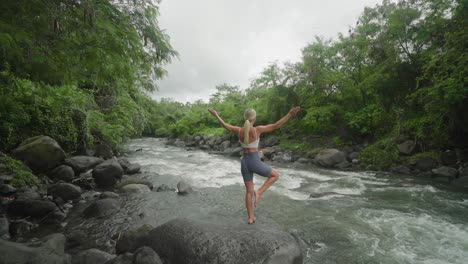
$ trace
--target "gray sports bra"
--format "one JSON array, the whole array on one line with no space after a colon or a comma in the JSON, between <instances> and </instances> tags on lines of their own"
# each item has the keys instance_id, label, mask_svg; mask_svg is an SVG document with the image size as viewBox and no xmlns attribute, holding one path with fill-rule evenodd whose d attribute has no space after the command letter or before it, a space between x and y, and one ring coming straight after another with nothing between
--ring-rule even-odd
<instances>
[{"instance_id":1,"label":"gray sports bra","mask_svg":"<svg viewBox=\"0 0 468 264\"><path fill-rule=\"evenodd\" d=\"M241 145L242 148L258 148L260 140L260 138L257 138L256 129L254 129L256 140L248 144L245 144L242 140L241 142L240 135L240 131L242 130L239 130L239 141Z\"/></svg>"}]
</instances>

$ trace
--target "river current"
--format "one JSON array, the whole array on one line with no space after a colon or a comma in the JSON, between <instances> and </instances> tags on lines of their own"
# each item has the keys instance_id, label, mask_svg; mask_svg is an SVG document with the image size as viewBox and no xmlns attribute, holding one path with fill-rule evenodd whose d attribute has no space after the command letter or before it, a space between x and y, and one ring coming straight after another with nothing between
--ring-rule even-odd
<instances>
[{"instance_id":1,"label":"river current","mask_svg":"<svg viewBox=\"0 0 468 264\"><path fill-rule=\"evenodd\" d=\"M442 186L408 177L370 172L349 172L321 169L312 165L288 164L271 164L279 170L280 178L263 196L255 212L258 222L264 217L272 219L299 240L304 254L304 263L444 263L468 264L468 194L450 191ZM210 154L199 150L188 151L183 148L165 145L165 139L144 138L131 140L124 147L127 158L142 165L142 177L151 181L156 187L162 184L175 186L180 179L190 183L197 191L187 196L177 195L173 192L154 192L136 195L129 195L122 198L123 210L109 220L85 220L70 226L84 229L98 237L110 236L146 224L159 225L176 217L227 210L247 217L244 202L245 189L240 171L240 159ZM263 183L264 178L256 175L253 180L256 188ZM310 198L311 193L316 198Z\"/></svg>"}]
</instances>

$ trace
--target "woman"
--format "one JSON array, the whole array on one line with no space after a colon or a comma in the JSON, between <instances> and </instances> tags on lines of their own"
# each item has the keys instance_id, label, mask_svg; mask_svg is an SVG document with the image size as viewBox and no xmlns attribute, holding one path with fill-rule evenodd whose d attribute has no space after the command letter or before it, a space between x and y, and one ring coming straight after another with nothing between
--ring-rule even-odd
<instances>
[{"instance_id":1,"label":"woman","mask_svg":"<svg viewBox=\"0 0 468 264\"><path fill-rule=\"evenodd\" d=\"M239 136L241 145L244 153L241 162L241 170L246 190L245 202L248 214L248 224L251 224L255 222L253 207L254 205L256 207L262 195L272 184L278 180L279 176L277 171L261 161L258 152L258 147L261 134L269 132L279 128L300 110L300 106L298 106L291 109L287 115L286 115L274 124L254 127L256 117L256 113L254 109L246 109L244 113L245 124L242 128L225 123L213 108L208 110L212 115L216 117L220 124L225 128L235 133ZM253 173L263 176L268 178L258 190L254 191L253 178ZM255 200L252 207L252 196L254 196Z\"/></svg>"}]
</instances>

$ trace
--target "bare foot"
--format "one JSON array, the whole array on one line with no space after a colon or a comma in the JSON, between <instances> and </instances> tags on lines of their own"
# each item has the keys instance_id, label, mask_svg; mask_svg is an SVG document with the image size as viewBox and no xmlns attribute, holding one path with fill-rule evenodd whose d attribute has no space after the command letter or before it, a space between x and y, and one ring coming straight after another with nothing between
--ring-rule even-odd
<instances>
[{"instance_id":1,"label":"bare foot","mask_svg":"<svg viewBox=\"0 0 468 264\"><path fill-rule=\"evenodd\" d=\"M258 191L254 191L254 195L255 199L254 204L255 209L260 199L261 195L262 194L258 193Z\"/></svg>"},{"instance_id":2,"label":"bare foot","mask_svg":"<svg viewBox=\"0 0 468 264\"><path fill-rule=\"evenodd\" d=\"M252 218L254 219L249 219L248 222L248 224L252 224L255 223L256 217Z\"/></svg>"}]
</instances>

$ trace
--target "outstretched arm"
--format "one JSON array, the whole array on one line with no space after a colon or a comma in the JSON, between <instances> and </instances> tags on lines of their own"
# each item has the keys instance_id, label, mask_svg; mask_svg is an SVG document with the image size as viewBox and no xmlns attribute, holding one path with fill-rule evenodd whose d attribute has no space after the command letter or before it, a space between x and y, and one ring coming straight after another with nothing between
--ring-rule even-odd
<instances>
[{"instance_id":1,"label":"outstretched arm","mask_svg":"<svg viewBox=\"0 0 468 264\"><path fill-rule=\"evenodd\" d=\"M215 110L212 108L208 109L208 110L213 116L217 118L218 122L225 128L235 133L238 133L240 129L240 127L235 126L225 123Z\"/></svg>"},{"instance_id":2,"label":"outstretched arm","mask_svg":"<svg viewBox=\"0 0 468 264\"><path fill-rule=\"evenodd\" d=\"M285 116L276 122L276 123L264 126L260 126L256 127L258 133L265 133L270 132L274 130L279 128L285 123L300 110L300 107L298 106L293 108L285 115Z\"/></svg>"}]
</instances>

